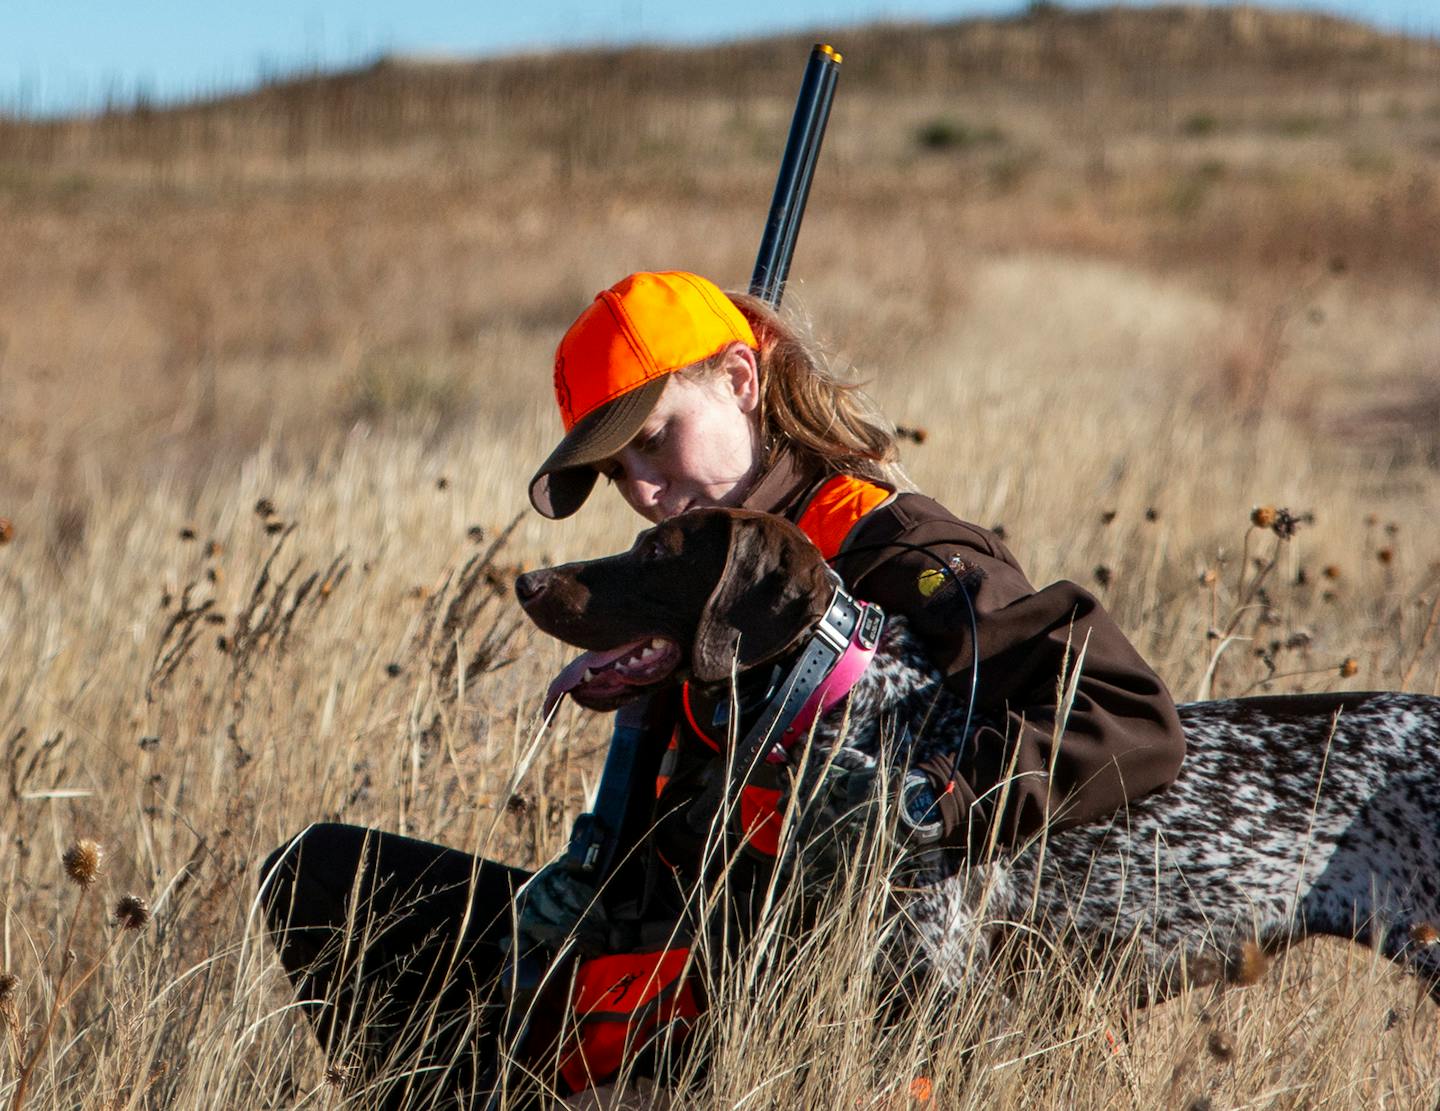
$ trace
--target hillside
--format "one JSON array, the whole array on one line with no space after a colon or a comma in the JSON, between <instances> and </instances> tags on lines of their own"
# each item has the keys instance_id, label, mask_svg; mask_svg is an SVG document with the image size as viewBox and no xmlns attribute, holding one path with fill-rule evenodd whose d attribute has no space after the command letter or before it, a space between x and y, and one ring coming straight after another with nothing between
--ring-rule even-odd
<instances>
[{"instance_id":1,"label":"hillside","mask_svg":"<svg viewBox=\"0 0 1440 1111\"><path fill-rule=\"evenodd\" d=\"M17 402L2 419L25 449L0 460L0 480L31 482L37 435L53 449L99 422L118 458L133 459L140 427L115 415L114 394L139 384L148 428L181 426L233 391L234 374L266 386L226 402L225 438L251 445L298 401L279 365L321 359L326 392L361 394L322 402L343 423L368 404L362 363L427 362L467 350L501 318L543 347L590 290L624 267L682 261L736 283L747 274L809 38L800 36L691 50L599 51L440 65L384 61L362 71L281 82L249 95L166 110L137 107L89 119L0 125L0 327ZM1434 289L1440 278L1440 48L1327 17L1227 7L1040 14L937 26L879 26L846 31L840 93L795 272L820 296L837 280L919 293L891 323L923 347L937 307L961 297L975 260L1020 251L1112 260L1150 273L1183 275L1242 313L1259 295L1279 312L1317 267L1345 268L1351 287ZM1244 321L1248 345L1266 355L1265 321ZM875 353L862 337L840 334L845 350L864 362Z\"/></svg>"}]
</instances>

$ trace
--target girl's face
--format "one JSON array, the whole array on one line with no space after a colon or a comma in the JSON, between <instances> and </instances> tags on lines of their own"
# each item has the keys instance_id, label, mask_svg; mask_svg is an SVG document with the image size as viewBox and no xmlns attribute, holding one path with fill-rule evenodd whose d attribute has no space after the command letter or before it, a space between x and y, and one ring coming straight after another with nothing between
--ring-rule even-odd
<instances>
[{"instance_id":1,"label":"girl's face","mask_svg":"<svg viewBox=\"0 0 1440 1111\"><path fill-rule=\"evenodd\" d=\"M724 363L712 377L696 378L672 373L654 409L634 438L622 449L595 467L616 486L628 504L640 515L656 523L692 508L739 505L756 479L761 457L757 415L759 394L755 353L739 342L728 351Z\"/></svg>"}]
</instances>

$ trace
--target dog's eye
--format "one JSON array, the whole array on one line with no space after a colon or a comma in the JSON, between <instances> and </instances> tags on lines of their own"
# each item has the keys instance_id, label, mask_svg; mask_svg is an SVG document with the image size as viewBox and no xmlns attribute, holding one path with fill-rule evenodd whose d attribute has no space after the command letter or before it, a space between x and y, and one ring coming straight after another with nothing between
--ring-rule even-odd
<instances>
[{"instance_id":1,"label":"dog's eye","mask_svg":"<svg viewBox=\"0 0 1440 1111\"><path fill-rule=\"evenodd\" d=\"M641 542L638 554L641 560L654 560L662 558L669 553L669 547L663 535L656 533L647 537Z\"/></svg>"}]
</instances>

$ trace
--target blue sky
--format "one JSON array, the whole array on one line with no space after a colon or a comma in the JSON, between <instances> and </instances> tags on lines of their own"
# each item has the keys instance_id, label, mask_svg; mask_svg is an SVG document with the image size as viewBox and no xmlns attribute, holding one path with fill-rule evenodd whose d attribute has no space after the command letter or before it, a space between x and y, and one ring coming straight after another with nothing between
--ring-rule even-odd
<instances>
[{"instance_id":1,"label":"blue sky","mask_svg":"<svg viewBox=\"0 0 1440 1111\"><path fill-rule=\"evenodd\" d=\"M1022 5L1002 0L727 0L720 4L650 0L427 0L251 0L232 4L179 0L0 0L0 110L48 114L100 106L109 92L128 100L138 91L162 101L248 86L263 74L309 66L342 67L391 51L462 54L491 54L602 43L702 41L753 36L779 30L816 29L843 41L844 26L876 20L932 20L1015 11ZM1429 36L1440 34L1440 4L1433 0L1293 0L1284 6L1334 11L1394 29Z\"/></svg>"}]
</instances>

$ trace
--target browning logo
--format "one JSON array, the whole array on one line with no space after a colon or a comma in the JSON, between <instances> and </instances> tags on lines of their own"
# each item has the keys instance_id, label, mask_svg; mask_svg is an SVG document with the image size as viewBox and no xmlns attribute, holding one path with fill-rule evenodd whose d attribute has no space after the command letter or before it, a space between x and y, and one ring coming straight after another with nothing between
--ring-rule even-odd
<instances>
[{"instance_id":1,"label":"browning logo","mask_svg":"<svg viewBox=\"0 0 1440 1111\"><path fill-rule=\"evenodd\" d=\"M623 975L606 993L611 996L610 1002L612 1006L618 1005L624 998L633 984L638 978L634 973Z\"/></svg>"},{"instance_id":2,"label":"browning logo","mask_svg":"<svg viewBox=\"0 0 1440 1111\"><path fill-rule=\"evenodd\" d=\"M573 403L564 372L564 360L562 356L557 356L555 365L554 378L554 387L558 403L567 427L574 422Z\"/></svg>"}]
</instances>

